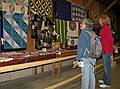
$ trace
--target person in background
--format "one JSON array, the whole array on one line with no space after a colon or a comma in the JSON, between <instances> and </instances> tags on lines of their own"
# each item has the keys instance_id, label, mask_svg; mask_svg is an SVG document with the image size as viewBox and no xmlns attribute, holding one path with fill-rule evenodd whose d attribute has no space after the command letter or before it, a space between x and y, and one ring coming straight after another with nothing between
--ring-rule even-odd
<instances>
[{"instance_id":1,"label":"person in background","mask_svg":"<svg viewBox=\"0 0 120 89\"><path fill-rule=\"evenodd\" d=\"M113 53L114 43L114 39L113 39L111 27L110 22L111 22L109 17L106 15L102 15L99 19L99 24L100 24L102 28L100 29L100 33L99 34L102 45L102 57L103 61L104 71L103 80L99 80L100 84L101 82L100 87L102 88L111 87L111 78L110 74L111 68L111 60L112 62L111 58Z\"/></svg>"},{"instance_id":2,"label":"person in background","mask_svg":"<svg viewBox=\"0 0 120 89\"><path fill-rule=\"evenodd\" d=\"M87 52L85 52L86 48L89 50L90 50L91 44L91 39L90 34L86 31L92 32L93 26L93 22L89 19L83 19L80 25L80 29L82 30L79 37L77 48L77 52L76 59L79 65L79 67L81 67L82 78L82 82L81 89L95 89L95 77L94 70L94 66L96 62L96 59L91 58L90 54Z\"/></svg>"}]
</instances>

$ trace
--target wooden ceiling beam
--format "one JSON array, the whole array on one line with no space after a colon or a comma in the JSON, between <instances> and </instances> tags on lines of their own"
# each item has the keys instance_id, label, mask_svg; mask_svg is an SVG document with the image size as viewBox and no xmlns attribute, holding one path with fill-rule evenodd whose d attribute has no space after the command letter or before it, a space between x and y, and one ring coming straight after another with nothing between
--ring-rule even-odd
<instances>
[{"instance_id":1,"label":"wooden ceiling beam","mask_svg":"<svg viewBox=\"0 0 120 89\"><path fill-rule=\"evenodd\" d=\"M118 0L114 0L104 11L105 14Z\"/></svg>"}]
</instances>

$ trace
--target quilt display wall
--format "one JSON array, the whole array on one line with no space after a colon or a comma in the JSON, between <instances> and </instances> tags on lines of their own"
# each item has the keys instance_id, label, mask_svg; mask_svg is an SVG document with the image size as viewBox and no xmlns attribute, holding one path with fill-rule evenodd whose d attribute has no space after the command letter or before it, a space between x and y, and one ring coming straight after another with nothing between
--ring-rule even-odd
<instances>
[{"instance_id":1,"label":"quilt display wall","mask_svg":"<svg viewBox=\"0 0 120 89\"><path fill-rule=\"evenodd\" d=\"M56 0L56 18L60 18L56 20L56 31L60 36L59 38L60 42L67 42L68 45L73 46L77 45L79 35L80 31L79 32L80 26L80 21L85 18L86 18L86 16L85 7L81 5L75 4L73 4L64 0ZM62 26L63 24L63 22L65 22L64 26Z\"/></svg>"},{"instance_id":2,"label":"quilt display wall","mask_svg":"<svg viewBox=\"0 0 120 89\"><path fill-rule=\"evenodd\" d=\"M58 34L59 35L59 39L57 40L61 43L65 43L66 41L68 45L72 45L73 46L77 45L79 34L79 23L74 21L67 21L60 19L56 19L55 30Z\"/></svg>"},{"instance_id":3,"label":"quilt display wall","mask_svg":"<svg viewBox=\"0 0 120 89\"><path fill-rule=\"evenodd\" d=\"M1 25L2 26L0 30L1 30L2 38L4 39L3 43L4 41L3 45L4 49L15 49L26 48L27 42L28 26L28 0L2 0L1 3L1 14L2 18Z\"/></svg>"}]
</instances>

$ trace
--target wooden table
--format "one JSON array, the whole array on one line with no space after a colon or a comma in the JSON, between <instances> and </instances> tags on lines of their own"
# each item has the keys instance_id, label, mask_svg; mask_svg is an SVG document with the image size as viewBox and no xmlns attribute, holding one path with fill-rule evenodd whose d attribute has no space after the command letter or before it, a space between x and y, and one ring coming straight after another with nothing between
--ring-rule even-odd
<instances>
[{"instance_id":1,"label":"wooden table","mask_svg":"<svg viewBox=\"0 0 120 89\"><path fill-rule=\"evenodd\" d=\"M6 62L0 62L1 67L0 68L0 73L8 72L13 71L24 69L29 68L33 68L31 67L35 68L34 74L37 74L37 67L40 66L48 64L51 64L52 70L52 74L51 72L52 76L52 79L54 79L55 75L55 63L58 63L58 77L60 77L61 73L61 62L64 61L72 59L70 58L75 58L76 50L61 50L59 53L57 52L46 53L46 55L40 55L32 54L28 56L24 57L17 58L13 60Z\"/></svg>"}]
</instances>

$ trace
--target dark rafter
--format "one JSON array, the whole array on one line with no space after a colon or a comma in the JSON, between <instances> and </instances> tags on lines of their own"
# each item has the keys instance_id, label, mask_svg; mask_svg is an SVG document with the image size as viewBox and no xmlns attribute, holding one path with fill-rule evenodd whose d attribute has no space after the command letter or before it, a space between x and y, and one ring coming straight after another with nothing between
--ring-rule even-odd
<instances>
[{"instance_id":1,"label":"dark rafter","mask_svg":"<svg viewBox=\"0 0 120 89\"><path fill-rule=\"evenodd\" d=\"M118 0L114 0L104 11L105 14Z\"/></svg>"}]
</instances>

